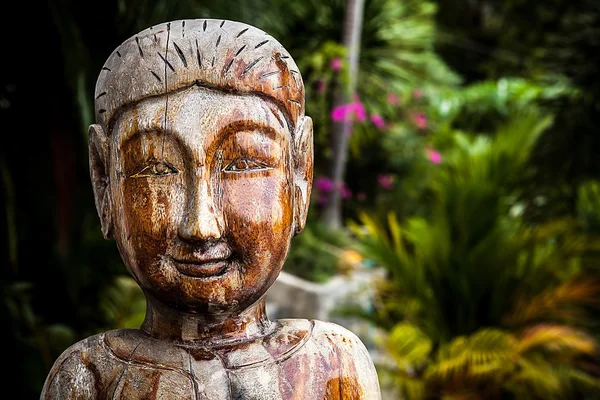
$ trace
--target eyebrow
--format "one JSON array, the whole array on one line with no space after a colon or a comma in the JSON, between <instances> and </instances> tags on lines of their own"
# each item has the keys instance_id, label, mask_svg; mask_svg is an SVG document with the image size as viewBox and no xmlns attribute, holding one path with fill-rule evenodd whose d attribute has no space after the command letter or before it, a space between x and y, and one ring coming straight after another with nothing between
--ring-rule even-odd
<instances>
[{"instance_id":1,"label":"eyebrow","mask_svg":"<svg viewBox=\"0 0 600 400\"><path fill-rule=\"evenodd\" d=\"M251 120L240 120L229 123L220 129L216 137L210 145L208 149L209 153L217 149L221 146L223 142L236 133L245 131L252 132L257 132L274 141L276 140L279 135L278 130L270 126Z\"/></svg>"},{"instance_id":2,"label":"eyebrow","mask_svg":"<svg viewBox=\"0 0 600 400\"><path fill-rule=\"evenodd\" d=\"M237 133L246 131L259 133L272 140L275 141L282 132L270 126L251 120L239 120L230 123L221 128L215 138L209 146L206 152L214 152L231 136ZM179 146L187 151L191 151L187 143L176 132L169 129L165 130L164 127L151 122L133 130L127 130L120 141L119 147L123 147L136 138L148 134L154 134L160 137L165 134L177 142Z\"/></svg>"},{"instance_id":3,"label":"eyebrow","mask_svg":"<svg viewBox=\"0 0 600 400\"><path fill-rule=\"evenodd\" d=\"M156 135L159 139L166 135L176 141L177 144L181 147L188 149L188 147L185 142L181 140L180 136L176 134L170 130L166 130L161 126L156 126L153 124L148 124L148 126L144 126L131 130L127 130L121 137L118 144L119 149L125 146L130 142L135 139L139 137L143 137L145 135Z\"/></svg>"}]
</instances>

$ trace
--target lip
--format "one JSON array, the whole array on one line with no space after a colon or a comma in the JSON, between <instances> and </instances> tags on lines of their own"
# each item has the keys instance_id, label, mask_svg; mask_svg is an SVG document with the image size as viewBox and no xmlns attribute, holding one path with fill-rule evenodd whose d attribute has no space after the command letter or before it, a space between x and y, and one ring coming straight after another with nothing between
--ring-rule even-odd
<instances>
[{"instance_id":1,"label":"lip","mask_svg":"<svg viewBox=\"0 0 600 400\"><path fill-rule=\"evenodd\" d=\"M176 267L179 272L185 275L198 278L206 278L223 275L230 265L229 260L221 258L217 259L199 260L183 260L171 258L175 267Z\"/></svg>"}]
</instances>

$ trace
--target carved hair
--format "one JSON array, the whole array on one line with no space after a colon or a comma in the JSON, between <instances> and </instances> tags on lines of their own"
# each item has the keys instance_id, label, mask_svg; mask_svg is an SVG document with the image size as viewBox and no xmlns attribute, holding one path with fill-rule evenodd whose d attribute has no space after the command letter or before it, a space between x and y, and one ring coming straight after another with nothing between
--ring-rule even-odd
<instances>
[{"instance_id":1,"label":"carved hair","mask_svg":"<svg viewBox=\"0 0 600 400\"><path fill-rule=\"evenodd\" d=\"M278 41L266 33L252 26L232 21L206 19L202 20L180 20L153 26L126 40L111 54L101 70L95 89L95 110L97 123L101 124L110 136L113 123L126 108L146 98L162 95L196 85L227 91L260 95L274 101L286 115L292 134L304 115L304 85L296 64L289 54Z\"/></svg>"}]
</instances>

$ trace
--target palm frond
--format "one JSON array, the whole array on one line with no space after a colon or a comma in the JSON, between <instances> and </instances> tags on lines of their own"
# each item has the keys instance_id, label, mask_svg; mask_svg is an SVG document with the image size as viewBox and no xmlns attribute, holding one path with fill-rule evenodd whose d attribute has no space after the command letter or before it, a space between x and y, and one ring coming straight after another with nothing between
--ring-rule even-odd
<instances>
[{"instance_id":1,"label":"palm frond","mask_svg":"<svg viewBox=\"0 0 600 400\"><path fill-rule=\"evenodd\" d=\"M421 377L416 375L409 369L390 368L389 366L377 366L380 383L384 386L393 388L394 392L401 398L408 400L426 400L426 382Z\"/></svg>"},{"instance_id":2,"label":"palm frond","mask_svg":"<svg viewBox=\"0 0 600 400\"><path fill-rule=\"evenodd\" d=\"M518 358L517 367L511 375L502 383L507 390L521 396L518 398L536 398L533 396L538 396L543 399L552 399L556 398L563 393L561 390L561 380L552 364L542 357L537 357L533 358Z\"/></svg>"},{"instance_id":3,"label":"palm frond","mask_svg":"<svg viewBox=\"0 0 600 400\"><path fill-rule=\"evenodd\" d=\"M506 320L509 324L514 325L525 324L542 320L550 320L575 323L582 322L584 315L581 305L598 305L600 302L600 282L593 279L579 280L570 279L554 287L550 287L534 297L522 296L518 297L513 311L507 316Z\"/></svg>"},{"instance_id":4,"label":"palm frond","mask_svg":"<svg viewBox=\"0 0 600 400\"><path fill-rule=\"evenodd\" d=\"M525 330L518 339L516 346L516 352L521 355L539 349L571 355L584 354L591 355L597 351L597 344L593 338L581 331L569 326L559 325L539 324Z\"/></svg>"},{"instance_id":5,"label":"palm frond","mask_svg":"<svg viewBox=\"0 0 600 400\"><path fill-rule=\"evenodd\" d=\"M430 357L430 353L433 346L432 342L416 325L404 322L398 324L391 330L386 344L386 348L388 352L395 360L399 366L420 366L426 362Z\"/></svg>"},{"instance_id":6,"label":"palm frond","mask_svg":"<svg viewBox=\"0 0 600 400\"><path fill-rule=\"evenodd\" d=\"M136 328L140 326L143 321L145 316L146 304L144 295L136 282L130 276L117 276L113 284L106 289L101 301L100 308L104 312L109 325L108 329L125 328Z\"/></svg>"},{"instance_id":7,"label":"palm frond","mask_svg":"<svg viewBox=\"0 0 600 400\"><path fill-rule=\"evenodd\" d=\"M486 375L486 371L493 372L509 369L514 359L514 348L515 340L513 336L507 332L501 330L488 328L479 331L470 336L457 337L450 343L441 347L438 353L438 359L427 368L426 376L431 379L437 379L445 381L454 379L458 376L469 377L482 377ZM475 368L475 376L470 372Z\"/></svg>"}]
</instances>

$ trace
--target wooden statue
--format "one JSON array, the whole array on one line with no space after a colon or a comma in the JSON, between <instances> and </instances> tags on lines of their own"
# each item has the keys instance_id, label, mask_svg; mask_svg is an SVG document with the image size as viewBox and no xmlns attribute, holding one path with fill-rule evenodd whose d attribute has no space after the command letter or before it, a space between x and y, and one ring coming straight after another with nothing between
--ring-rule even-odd
<instances>
[{"instance_id":1,"label":"wooden statue","mask_svg":"<svg viewBox=\"0 0 600 400\"><path fill-rule=\"evenodd\" d=\"M279 42L261 30L239 22L210 20L178 20L152 27L128 39L113 52L100 72L95 91L96 123L89 127L90 168L96 204L104 236L115 240L125 264L147 298L147 315L140 329L120 329L94 335L71 346L56 361L45 382L41 399L244 399L252 400L291 399L380 399L380 391L375 368L364 345L352 332L332 323L304 320L268 320L265 311L265 294L283 267L292 237L302 231L307 216L313 172L313 135L311 118L304 114L304 85L296 64Z\"/></svg>"}]
</instances>

